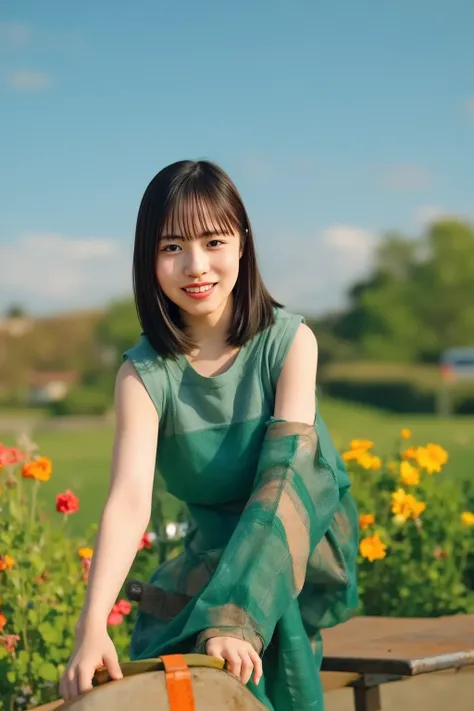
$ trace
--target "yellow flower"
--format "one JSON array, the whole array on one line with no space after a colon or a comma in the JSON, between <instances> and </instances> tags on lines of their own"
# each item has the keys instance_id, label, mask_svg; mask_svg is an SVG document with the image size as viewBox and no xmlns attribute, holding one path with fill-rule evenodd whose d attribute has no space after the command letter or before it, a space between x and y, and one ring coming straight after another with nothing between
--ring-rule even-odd
<instances>
[{"instance_id":1,"label":"yellow flower","mask_svg":"<svg viewBox=\"0 0 474 711\"><path fill-rule=\"evenodd\" d=\"M400 465L400 476L403 483L407 486L417 486L420 480L419 471L408 461L402 461Z\"/></svg>"},{"instance_id":2,"label":"yellow flower","mask_svg":"<svg viewBox=\"0 0 474 711\"><path fill-rule=\"evenodd\" d=\"M375 517L371 514L363 514L359 515L359 526L361 530L364 530L375 523Z\"/></svg>"},{"instance_id":3,"label":"yellow flower","mask_svg":"<svg viewBox=\"0 0 474 711\"><path fill-rule=\"evenodd\" d=\"M363 468L368 470L371 469L372 465L373 455L369 453L371 452L365 451L361 451L357 459L358 464L363 467Z\"/></svg>"},{"instance_id":4,"label":"yellow flower","mask_svg":"<svg viewBox=\"0 0 474 711\"><path fill-rule=\"evenodd\" d=\"M385 558L387 546L381 541L379 534L372 535L374 536L364 538L360 543L359 549L362 556L372 562L376 560Z\"/></svg>"},{"instance_id":5,"label":"yellow flower","mask_svg":"<svg viewBox=\"0 0 474 711\"><path fill-rule=\"evenodd\" d=\"M440 473L442 466L448 461L448 453L441 446L430 443L424 447L418 447L416 451L416 460L419 466L426 470L427 474Z\"/></svg>"},{"instance_id":6,"label":"yellow flower","mask_svg":"<svg viewBox=\"0 0 474 711\"><path fill-rule=\"evenodd\" d=\"M395 525L403 525L407 520L406 516L399 514L398 514L394 516L392 520Z\"/></svg>"},{"instance_id":7,"label":"yellow flower","mask_svg":"<svg viewBox=\"0 0 474 711\"><path fill-rule=\"evenodd\" d=\"M89 547L83 547L78 549L78 555L82 558L87 559L91 559L93 556L93 549Z\"/></svg>"},{"instance_id":8,"label":"yellow flower","mask_svg":"<svg viewBox=\"0 0 474 711\"><path fill-rule=\"evenodd\" d=\"M426 504L417 500L414 496L405 492L403 488L399 488L397 491L392 493L392 503L391 512L397 516L403 517L406 520L410 518L417 519L426 508Z\"/></svg>"},{"instance_id":9,"label":"yellow flower","mask_svg":"<svg viewBox=\"0 0 474 711\"><path fill-rule=\"evenodd\" d=\"M474 513L466 511L461 514L461 520L464 525L469 526L474 526Z\"/></svg>"},{"instance_id":10,"label":"yellow flower","mask_svg":"<svg viewBox=\"0 0 474 711\"><path fill-rule=\"evenodd\" d=\"M446 450L442 447L440 445L429 443L426 447L427 450L432 459L436 461L441 465L445 465L448 460L448 454Z\"/></svg>"},{"instance_id":11,"label":"yellow flower","mask_svg":"<svg viewBox=\"0 0 474 711\"><path fill-rule=\"evenodd\" d=\"M343 453L342 457L344 461L355 461L365 469L375 470L381 468L381 459L377 456L373 455L366 449L360 448L362 449L352 449Z\"/></svg>"},{"instance_id":12,"label":"yellow flower","mask_svg":"<svg viewBox=\"0 0 474 711\"><path fill-rule=\"evenodd\" d=\"M15 562L14 558L8 555L3 555L5 556L0 555L0 571L8 570L12 568L15 563Z\"/></svg>"},{"instance_id":13,"label":"yellow flower","mask_svg":"<svg viewBox=\"0 0 474 711\"><path fill-rule=\"evenodd\" d=\"M417 519L426 508L426 504L417 500L413 497L412 496L413 501L411 503L411 507L412 517L413 519Z\"/></svg>"},{"instance_id":14,"label":"yellow flower","mask_svg":"<svg viewBox=\"0 0 474 711\"><path fill-rule=\"evenodd\" d=\"M341 455L344 461L356 460L358 459L360 455L360 451L356 450L350 450L345 452Z\"/></svg>"},{"instance_id":15,"label":"yellow flower","mask_svg":"<svg viewBox=\"0 0 474 711\"><path fill-rule=\"evenodd\" d=\"M356 450L367 450L372 448L374 444L374 442L367 440L363 440L355 439L350 442L350 445L351 449Z\"/></svg>"},{"instance_id":16,"label":"yellow flower","mask_svg":"<svg viewBox=\"0 0 474 711\"><path fill-rule=\"evenodd\" d=\"M406 439L410 439L412 435L411 430L407 428L403 428L400 433L401 438Z\"/></svg>"}]
</instances>

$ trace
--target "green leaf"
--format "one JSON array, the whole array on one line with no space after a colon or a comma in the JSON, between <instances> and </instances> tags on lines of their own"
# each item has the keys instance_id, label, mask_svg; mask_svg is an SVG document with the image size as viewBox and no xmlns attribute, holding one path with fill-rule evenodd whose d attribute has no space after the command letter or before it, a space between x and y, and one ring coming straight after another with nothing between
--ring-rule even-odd
<instances>
[{"instance_id":1,"label":"green leaf","mask_svg":"<svg viewBox=\"0 0 474 711\"><path fill-rule=\"evenodd\" d=\"M9 513L11 518L19 522L23 520L23 514L21 506L15 501L11 499L9 507Z\"/></svg>"},{"instance_id":2,"label":"green leaf","mask_svg":"<svg viewBox=\"0 0 474 711\"><path fill-rule=\"evenodd\" d=\"M38 622L38 614L36 610L32 609L29 609L27 615L28 620L32 625L36 626Z\"/></svg>"},{"instance_id":3,"label":"green leaf","mask_svg":"<svg viewBox=\"0 0 474 711\"><path fill-rule=\"evenodd\" d=\"M47 644L54 645L58 644L61 640L61 636L55 628L48 622L43 622L38 626L38 630L44 640Z\"/></svg>"},{"instance_id":4,"label":"green leaf","mask_svg":"<svg viewBox=\"0 0 474 711\"><path fill-rule=\"evenodd\" d=\"M45 662L39 667L38 672L38 676L47 681L51 681L52 682L57 680L57 671L55 667L50 663Z\"/></svg>"}]
</instances>

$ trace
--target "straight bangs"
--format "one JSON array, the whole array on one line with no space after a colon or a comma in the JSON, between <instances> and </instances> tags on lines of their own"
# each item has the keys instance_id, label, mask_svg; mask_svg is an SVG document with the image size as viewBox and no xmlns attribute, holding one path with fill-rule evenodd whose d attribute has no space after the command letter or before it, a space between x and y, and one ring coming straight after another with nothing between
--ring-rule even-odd
<instances>
[{"instance_id":1,"label":"straight bangs","mask_svg":"<svg viewBox=\"0 0 474 711\"><path fill-rule=\"evenodd\" d=\"M171 191L164 207L164 221L158 235L158 242L165 236L180 236L186 240L198 239L202 234L215 232L219 234L227 235L238 232L243 236L247 228L246 221L246 215L240 210L238 205L214 185L210 185L199 177L192 181L182 182Z\"/></svg>"}]
</instances>

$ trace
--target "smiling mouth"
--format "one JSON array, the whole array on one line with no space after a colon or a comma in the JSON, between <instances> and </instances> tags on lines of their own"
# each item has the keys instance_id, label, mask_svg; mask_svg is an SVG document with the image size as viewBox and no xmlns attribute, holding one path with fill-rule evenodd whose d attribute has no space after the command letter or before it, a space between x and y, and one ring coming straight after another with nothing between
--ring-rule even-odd
<instances>
[{"instance_id":1,"label":"smiling mouth","mask_svg":"<svg viewBox=\"0 0 474 711\"><path fill-rule=\"evenodd\" d=\"M212 290L215 285L216 284L207 284L202 286L188 287L184 287L182 290L189 294L198 294L207 293Z\"/></svg>"}]
</instances>

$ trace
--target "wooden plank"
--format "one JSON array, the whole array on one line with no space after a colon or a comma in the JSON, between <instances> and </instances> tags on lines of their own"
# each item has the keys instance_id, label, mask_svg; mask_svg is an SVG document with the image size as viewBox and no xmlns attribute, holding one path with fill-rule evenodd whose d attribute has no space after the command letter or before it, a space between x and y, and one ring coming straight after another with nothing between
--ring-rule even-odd
<instances>
[{"instance_id":1,"label":"wooden plank","mask_svg":"<svg viewBox=\"0 0 474 711\"><path fill-rule=\"evenodd\" d=\"M34 711L101 711L129 711L134 708L143 711L169 711L168 697L164 671L149 671L99 686L65 703L58 701L38 708ZM202 667L190 669L196 706L197 711L266 711L265 707L256 699L248 689L229 673L211 668Z\"/></svg>"},{"instance_id":2,"label":"wooden plank","mask_svg":"<svg viewBox=\"0 0 474 711\"><path fill-rule=\"evenodd\" d=\"M447 669L460 668L474 663L474 615L459 615L436 618L407 618L361 617L355 618L334 628L323 631L324 657L322 670L359 673L390 674L404 676L409 676Z\"/></svg>"}]
</instances>

